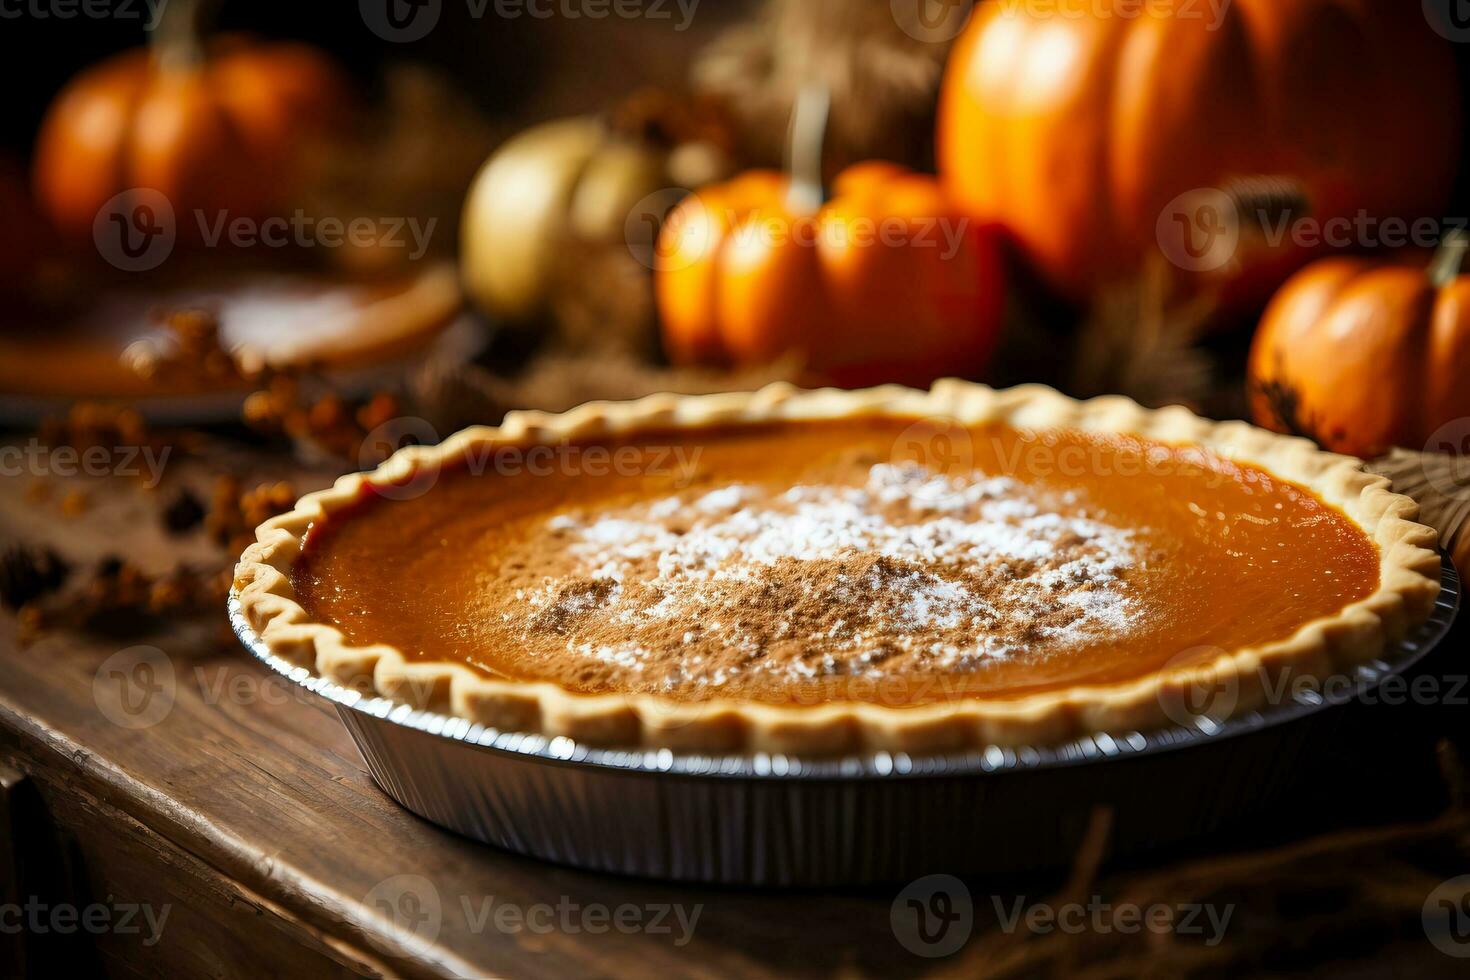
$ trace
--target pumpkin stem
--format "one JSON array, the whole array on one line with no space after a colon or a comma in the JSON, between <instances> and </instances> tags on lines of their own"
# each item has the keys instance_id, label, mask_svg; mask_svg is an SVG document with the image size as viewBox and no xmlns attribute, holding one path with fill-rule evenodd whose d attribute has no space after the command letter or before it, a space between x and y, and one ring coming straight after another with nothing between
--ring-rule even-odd
<instances>
[{"instance_id":1,"label":"pumpkin stem","mask_svg":"<svg viewBox=\"0 0 1470 980\"><path fill-rule=\"evenodd\" d=\"M150 35L149 46L155 63L162 71L191 70L204 63L205 55L201 40L206 3L201 0L168 0L159 15L159 22Z\"/></svg>"},{"instance_id":2,"label":"pumpkin stem","mask_svg":"<svg viewBox=\"0 0 1470 980\"><path fill-rule=\"evenodd\" d=\"M788 207L796 214L815 213L825 201L822 173L823 150L831 105L831 94L825 86L809 85L801 90L795 101L788 138L788 154L787 167L791 178L787 198Z\"/></svg>"},{"instance_id":3,"label":"pumpkin stem","mask_svg":"<svg viewBox=\"0 0 1470 980\"><path fill-rule=\"evenodd\" d=\"M684 140L680 132L688 126L677 100L663 90L653 86L646 86L637 90L614 106L610 114L610 125L613 131L635 140L670 149Z\"/></svg>"},{"instance_id":4,"label":"pumpkin stem","mask_svg":"<svg viewBox=\"0 0 1470 980\"><path fill-rule=\"evenodd\" d=\"M1431 283L1439 289L1448 285L1461 273L1467 251L1470 251L1470 236L1464 228L1454 228L1445 235L1428 268L1428 273Z\"/></svg>"},{"instance_id":5,"label":"pumpkin stem","mask_svg":"<svg viewBox=\"0 0 1470 980\"><path fill-rule=\"evenodd\" d=\"M1293 218L1311 213L1311 203L1302 184L1292 177L1262 175L1258 176L1237 178L1226 183L1223 189L1233 205L1235 214L1240 230L1275 237L1279 236Z\"/></svg>"}]
</instances>

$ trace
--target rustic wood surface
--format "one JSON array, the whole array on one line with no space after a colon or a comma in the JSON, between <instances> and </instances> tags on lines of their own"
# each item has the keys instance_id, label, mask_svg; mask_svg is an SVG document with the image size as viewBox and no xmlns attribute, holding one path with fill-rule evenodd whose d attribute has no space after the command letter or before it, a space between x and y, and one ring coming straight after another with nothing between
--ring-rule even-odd
<instances>
[{"instance_id":1,"label":"rustic wood surface","mask_svg":"<svg viewBox=\"0 0 1470 980\"><path fill-rule=\"evenodd\" d=\"M903 950L888 928L888 895L781 896L679 887L580 873L507 854L447 833L402 810L374 786L332 706L290 685L219 639L223 609L215 622L176 624L155 635L112 639L56 631L22 648L13 616L0 615L0 747L2 760L34 782L69 851L83 859L81 904L106 898L173 905L160 942L144 949L141 935L108 935L99 945L106 959L214 975L336 965L347 972L526 976L617 975L765 976L849 971L888 976L916 973L932 965ZM32 479L0 479L0 540L52 540L74 560L141 548L157 568L183 553L196 560L211 552L197 533L179 542L161 533L157 515L162 490L144 490L133 480L46 477L56 490L39 503L27 491ZM544 934L477 924L487 900L518 905L667 905L702 906L692 940L681 946L677 923L668 932ZM406 874L431 880L442 906L442 924L431 942L365 901L379 884ZM86 489L91 507L81 517L62 518L58 503L73 485ZM193 462L169 469L166 486L207 483ZM140 658L162 668L142 681L129 672ZM29 868L31 881L55 879L59 867Z\"/></svg>"},{"instance_id":2,"label":"rustic wood surface","mask_svg":"<svg viewBox=\"0 0 1470 980\"><path fill-rule=\"evenodd\" d=\"M14 617L0 614L0 816L10 850L0 855L0 885L8 902L32 894L52 903L141 903L170 912L154 943L147 928L81 937L27 933L18 947L0 943L6 966L100 968L116 975L445 974L480 976L908 976L983 971L996 933L988 903L977 896L975 939L955 961L917 957L896 939L889 919L897 887L830 893L779 893L688 887L584 873L522 858L449 834L403 811L373 785L333 708L271 674L221 637L222 611L197 622L177 622L149 636L104 637L56 630L22 646ZM162 490L144 490L136 479L40 476L0 477L0 542L50 540L74 561L140 549L159 567L180 557L221 560L200 534L171 539L158 528L162 495L181 484L204 486L221 467L268 472L267 461L231 448L222 459L171 462ZM699 918L687 944L672 914L664 932L502 929L483 912L505 904L618 908L678 905ZM1452 963L1411 926L1389 934L1382 961L1439 972ZM399 893L403 875L426 879L441 913L408 926L376 898ZM1040 898L1061 884L1055 880L971 883L976 896L1021 891ZM88 512L64 518L59 502L71 486L87 490ZM302 490L324 478L296 472Z\"/></svg>"}]
</instances>

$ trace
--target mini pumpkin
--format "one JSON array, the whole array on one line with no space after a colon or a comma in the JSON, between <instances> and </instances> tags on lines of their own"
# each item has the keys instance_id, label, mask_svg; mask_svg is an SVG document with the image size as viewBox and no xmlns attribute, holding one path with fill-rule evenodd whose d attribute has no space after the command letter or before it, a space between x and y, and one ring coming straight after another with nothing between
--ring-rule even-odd
<instances>
[{"instance_id":1,"label":"mini pumpkin","mask_svg":"<svg viewBox=\"0 0 1470 980\"><path fill-rule=\"evenodd\" d=\"M1015 0L978 5L952 52L941 92L937 153L942 175L959 205L1006 227L1050 284L1076 301L1090 301L1103 286L1136 280L1146 255L1160 251L1162 235L1188 235L1177 261L1186 266L1203 239L1219 233L1217 209L1198 206L1195 196L1215 191L1229 199L1251 198L1260 184L1284 189L1291 217L1311 217L1318 227L1363 213L1381 219L1439 215L1451 189L1459 144L1459 87L1449 45L1431 30L1418 3L1379 0L1240 0L1222 5L1179 0L1131 4L1133 16L1089 0ZM1255 235L1228 263L1191 271L1191 280L1237 308L1261 300L1316 253L1296 236ZM1160 224L1187 221L1184 230Z\"/></svg>"},{"instance_id":2,"label":"mini pumpkin","mask_svg":"<svg viewBox=\"0 0 1470 980\"><path fill-rule=\"evenodd\" d=\"M351 102L350 83L318 49L299 43L263 43L241 36L222 36L203 48L192 35L192 5L178 4L178 13L165 12L151 48L124 52L79 74L62 90L48 110L36 143L33 181L39 203L59 230L73 239L90 237L97 214L115 194L144 187L163 193L174 209L182 233L190 224L193 211L262 218L286 203L297 188L298 170L308 146L345 122Z\"/></svg>"},{"instance_id":3,"label":"mini pumpkin","mask_svg":"<svg viewBox=\"0 0 1470 980\"><path fill-rule=\"evenodd\" d=\"M1448 238L1430 267L1356 257L1333 258L1313 263L1290 280L1272 301L1260 323L1249 359L1249 395L1256 422L1277 431L1307 435L1332 450L1365 457L1377 456L1395 446L1436 451L1430 437L1447 425L1465 419L1451 451L1464 453L1461 443L1470 432L1470 277L1459 272L1469 239L1457 232Z\"/></svg>"},{"instance_id":4,"label":"mini pumpkin","mask_svg":"<svg viewBox=\"0 0 1470 980\"><path fill-rule=\"evenodd\" d=\"M798 352L810 369L835 383L855 386L888 381L922 384L942 375L976 376L984 371L996 344L1004 303L1002 259L994 230L958 213L933 179L889 163L871 162L850 167L835 179L832 198L812 212L792 202L792 179L777 171L755 171L689 196L669 215L658 243L655 285L666 351L678 363L757 364Z\"/></svg>"}]
</instances>

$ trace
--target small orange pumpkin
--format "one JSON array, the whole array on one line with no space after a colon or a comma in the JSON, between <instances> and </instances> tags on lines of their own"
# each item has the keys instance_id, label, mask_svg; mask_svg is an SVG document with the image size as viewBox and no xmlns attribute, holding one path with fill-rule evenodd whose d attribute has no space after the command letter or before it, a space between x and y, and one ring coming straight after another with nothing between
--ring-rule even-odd
<instances>
[{"instance_id":1,"label":"small orange pumpkin","mask_svg":"<svg viewBox=\"0 0 1470 980\"><path fill-rule=\"evenodd\" d=\"M116 194L134 188L150 188L163 194L173 206L182 232L193 210L261 218L283 204L295 189L303 147L343 120L351 101L349 84L336 66L316 49L299 43L259 43L238 36L221 38L205 52L190 39L180 40L180 28L164 31L170 22L167 13L155 36L163 39L148 49L127 51L81 73L64 88L47 112L36 145L33 179L38 201L59 230L75 240L90 236L98 211Z\"/></svg>"},{"instance_id":2,"label":"small orange pumpkin","mask_svg":"<svg viewBox=\"0 0 1470 980\"><path fill-rule=\"evenodd\" d=\"M1421 266L1350 257L1321 260L1295 275L1274 298L1259 325L1249 359L1249 392L1253 416L1259 424L1277 431L1307 435L1332 450L1367 458L1396 446L1424 450L1442 425L1470 417L1470 275L1458 274L1469 239L1460 232L1448 237L1428 272Z\"/></svg>"},{"instance_id":3,"label":"small orange pumpkin","mask_svg":"<svg viewBox=\"0 0 1470 980\"><path fill-rule=\"evenodd\" d=\"M814 211L791 205L791 178L775 171L755 171L690 195L671 212L661 232L655 255L655 285L666 350L678 363L764 363L791 352L801 352L809 368L835 383L855 386L888 381L922 384L946 374L973 376L984 371L997 341L1004 302L1002 260L995 230L958 213L933 179L889 163L871 162L850 167L835 180L833 197Z\"/></svg>"}]
</instances>

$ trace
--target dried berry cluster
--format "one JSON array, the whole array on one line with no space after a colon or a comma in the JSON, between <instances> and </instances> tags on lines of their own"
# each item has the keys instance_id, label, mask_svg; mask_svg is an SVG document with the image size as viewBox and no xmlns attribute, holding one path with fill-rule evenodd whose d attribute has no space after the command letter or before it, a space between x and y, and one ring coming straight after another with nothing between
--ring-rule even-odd
<instances>
[{"instance_id":1,"label":"dried berry cluster","mask_svg":"<svg viewBox=\"0 0 1470 980\"><path fill-rule=\"evenodd\" d=\"M11 610L18 610L61 587L69 573L68 565L51 549L35 549L13 544L0 553L0 605Z\"/></svg>"},{"instance_id":2,"label":"dried berry cluster","mask_svg":"<svg viewBox=\"0 0 1470 980\"><path fill-rule=\"evenodd\" d=\"M126 560L111 556L99 563L80 597L79 609L82 620L96 626L99 617L134 614L161 616L193 613L208 608L218 609L223 603L228 589L228 579L222 579L219 571L183 565L159 575L151 575Z\"/></svg>"},{"instance_id":3,"label":"dried berry cluster","mask_svg":"<svg viewBox=\"0 0 1470 980\"><path fill-rule=\"evenodd\" d=\"M284 436L299 444L309 444L335 458L357 462L373 462L361 460L364 444L372 432L404 414L400 399L391 393L379 392L360 403L355 403L314 378L298 373L277 372L267 379L263 388L249 396L244 407L244 420L253 429L264 434Z\"/></svg>"},{"instance_id":4,"label":"dried berry cluster","mask_svg":"<svg viewBox=\"0 0 1470 980\"><path fill-rule=\"evenodd\" d=\"M22 642L29 642L48 629L73 626L110 633L127 632L159 618L190 616L223 608L232 577L226 560L220 567L183 563L163 573L151 574L132 562L115 556L101 560L71 588L62 590L69 577L69 566L51 550L15 545L0 553L0 604L16 612ZM253 538L254 527L293 506L297 493L287 482L266 483L246 489L234 476L219 477L207 508L187 489L180 490L160 513L161 521L171 534L185 534L202 526L227 559L241 552Z\"/></svg>"},{"instance_id":5,"label":"dried berry cluster","mask_svg":"<svg viewBox=\"0 0 1470 980\"><path fill-rule=\"evenodd\" d=\"M161 513L161 519L165 529L170 535L181 535L192 531L202 523L207 515L207 511L196 495L187 488L181 488L170 500Z\"/></svg>"},{"instance_id":6,"label":"dried berry cluster","mask_svg":"<svg viewBox=\"0 0 1470 980\"><path fill-rule=\"evenodd\" d=\"M237 475L219 476L206 502L185 486L174 491L158 509L163 530L176 537L201 529L221 549L222 561L216 568L184 564L156 575L122 558L109 557L68 583L68 565L52 551L16 545L0 553L0 604L17 613L23 640L51 627L79 625L90 629L125 630L142 620L186 615L221 608L230 584L229 562L253 541L256 526L292 507L298 494L288 482L271 482L247 486ZM289 370L247 365L222 345L218 319L208 311L184 309L168 313L169 342L156 349L131 352L130 362L145 378L183 380L201 388L248 385L261 386L247 401L244 421L258 431L306 443L332 456L359 462L367 436L402 413L397 397L380 393L358 404L343 396L309 367ZM171 431L166 438L151 430L136 408L108 404L77 403L65 416L44 421L36 439L45 447L69 447L78 452L195 449L199 434ZM62 510L75 517L86 510L86 491L70 490ZM37 483L27 492L35 503L50 497L49 485Z\"/></svg>"},{"instance_id":7,"label":"dried berry cluster","mask_svg":"<svg viewBox=\"0 0 1470 980\"><path fill-rule=\"evenodd\" d=\"M43 420L37 432L37 442L51 449L65 447L80 453L103 451L110 453L128 453L131 459L137 451L150 450L157 459L166 447L172 452L187 451L193 448L197 438L186 432L157 432L150 428L140 412L130 406L96 402L78 402L71 406L66 415L49 417Z\"/></svg>"},{"instance_id":8,"label":"dried berry cluster","mask_svg":"<svg viewBox=\"0 0 1470 980\"><path fill-rule=\"evenodd\" d=\"M217 315L203 309L182 309L169 312L164 321L170 332L169 341L160 348L137 352L129 359L135 371L149 380L180 379L201 390L224 387L252 386L258 389L245 400L244 422L262 434L285 437L336 458L357 461L368 433L402 414L397 396L380 392L357 404L336 391L315 366L309 364L284 368L247 360L223 346Z\"/></svg>"},{"instance_id":9,"label":"dried berry cluster","mask_svg":"<svg viewBox=\"0 0 1470 980\"><path fill-rule=\"evenodd\" d=\"M49 446L66 446L80 450L99 446L142 445L149 441L150 433L142 415L134 408L107 404L82 402L73 405L66 416L46 418L42 423L38 435L40 443Z\"/></svg>"},{"instance_id":10,"label":"dried berry cluster","mask_svg":"<svg viewBox=\"0 0 1470 980\"><path fill-rule=\"evenodd\" d=\"M113 556L99 561L85 581L63 593L53 589L16 607L20 642L29 643L49 630L78 627L99 633L126 634L137 632L159 618L187 616L222 608L231 580L226 571L184 565L155 576L122 559Z\"/></svg>"},{"instance_id":11,"label":"dried berry cluster","mask_svg":"<svg viewBox=\"0 0 1470 980\"><path fill-rule=\"evenodd\" d=\"M234 385L248 380L248 373L233 353L226 349L221 342L219 321L215 315L206 310L185 308L169 311L163 319L169 333L168 341L158 348L144 348L130 352L129 364L136 373L151 381L182 378L204 391L221 385Z\"/></svg>"},{"instance_id":12,"label":"dried berry cluster","mask_svg":"<svg viewBox=\"0 0 1470 980\"><path fill-rule=\"evenodd\" d=\"M297 490L288 482L265 483L246 489L235 476L221 476L216 481L204 525L207 535L230 556L238 555L253 542L256 528L267 520L291 509L297 498Z\"/></svg>"}]
</instances>

